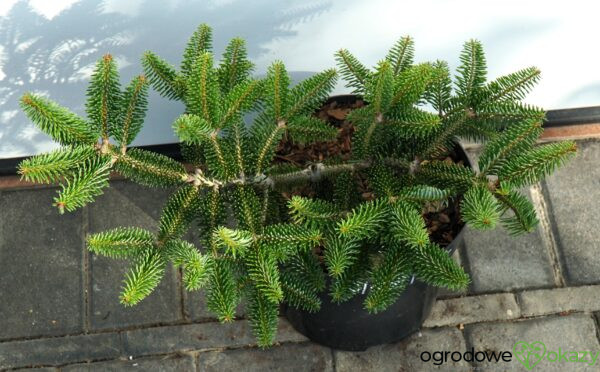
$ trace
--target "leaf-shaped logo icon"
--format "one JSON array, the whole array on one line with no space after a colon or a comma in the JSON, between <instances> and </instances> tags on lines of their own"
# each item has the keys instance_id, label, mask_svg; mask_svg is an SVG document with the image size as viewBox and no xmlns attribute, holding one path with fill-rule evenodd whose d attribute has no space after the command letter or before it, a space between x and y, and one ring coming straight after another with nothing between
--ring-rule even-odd
<instances>
[{"instance_id":1,"label":"leaf-shaped logo icon","mask_svg":"<svg viewBox=\"0 0 600 372\"><path fill-rule=\"evenodd\" d=\"M518 361L530 370L542 360L546 352L546 346L541 342L526 343L521 341L514 344L513 349L514 354Z\"/></svg>"}]
</instances>

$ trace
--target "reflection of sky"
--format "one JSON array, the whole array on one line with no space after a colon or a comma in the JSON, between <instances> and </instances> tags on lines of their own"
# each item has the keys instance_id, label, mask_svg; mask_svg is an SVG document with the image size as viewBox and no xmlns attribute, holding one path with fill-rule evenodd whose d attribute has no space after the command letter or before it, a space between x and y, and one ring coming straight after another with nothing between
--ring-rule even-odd
<instances>
[{"instance_id":1,"label":"reflection of sky","mask_svg":"<svg viewBox=\"0 0 600 372\"><path fill-rule=\"evenodd\" d=\"M317 71L334 65L333 52L342 47L348 48L367 65L375 64L399 36L409 34L416 40L416 61L443 59L456 66L462 43L473 36L484 43L491 78L531 65L537 65L542 71L542 81L529 97L528 102L550 109L570 107L600 105L600 79L597 16L600 7L589 1L556 1L534 2L507 0L501 2L424 0L417 2L374 0L317 0L311 1L267 0L0 0L0 158L26 155L48 150L55 146L48 138L34 129L18 108L18 98L26 91L38 91L83 115L86 84L95 61L107 51L116 56L124 84L141 71L138 58L146 49L151 49L177 66L187 38L199 23L205 22L213 26L215 53L220 54L230 37L239 36L247 39L250 57L257 63L257 73L263 73L272 59L282 59L297 78L307 75L299 71ZM169 124L181 111L180 105L151 94L147 123L136 144L165 143L175 141ZM346 92L341 83L335 92Z\"/></svg>"}]
</instances>

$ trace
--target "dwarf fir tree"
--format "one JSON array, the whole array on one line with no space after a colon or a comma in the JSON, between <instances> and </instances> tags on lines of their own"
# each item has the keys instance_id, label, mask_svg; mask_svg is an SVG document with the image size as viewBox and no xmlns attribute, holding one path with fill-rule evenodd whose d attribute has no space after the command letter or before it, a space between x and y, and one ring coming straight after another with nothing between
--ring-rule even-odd
<instances>
[{"instance_id":1,"label":"dwarf fir tree","mask_svg":"<svg viewBox=\"0 0 600 372\"><path fill-rule=\"evenodd\" d=\"M125 305L134 305L150 294L160 281L169 262L181 269L186 290L206 290L207 306L223 322L231 321L242 298L246 299L249 320L261 347L274 342L280 302L314 312L320 308L319 293L326 289L326 275L330 276L329 292L335 301L343 301L368 288L364 306L371 312L382 311L396 300L414 275L435 286L464 289L470 279L451 259L444 249L430 239L423 217L423 207L460 197L462 218L475 228L492 228L500 222L513 234L532 230L537 222L534 208L517 189L538 181L574 153L574 143L566 142L535 146L544 112L520 102L540 76L534 67L486 83L484 55L480 44L474 40L465 44L456 78L452 80L445 62L413 64L413 40L403 37L373 71L365 67L345 49L335 54L343 77L370 104L354 111L348 116L355 128L351 161L329 160L302 168L274 164L275 153L282 140L305 144L335 139L338 129L312 116L335 84L336 72L329 69L293 86L282 62L273 62L262 81L251 78L252 68L243 39L232 39L217 65L211 51L212 29L202 24L190 38L179 70L149 51L142 58L145 75L135 78L123 91L114 61L108 54L99 61L88 88L87 120L42 97L27 93L20 102L31 120L64 147L56 151L33 157L21 163L19 171L29 181L63 184L54 202L61 212L74 210L93 200L107 185L111 170L145 186L177 188L162 210L157 232L126 226L88 236L88 248L99 255L130 259L133 265L125 280L121 300ZM187 110L172 123L192 172L171 158L129 146L143 125L148 84L167 98L183 101ZM459 164L443 161L460 136L486 142L477 171ZM308 198L297 193L287 200L281 191L293 191L316 182L329 184L331 189ZM357 194L357 178L365 179L375 198L363 201ZM201 248L181 239L189 228L199 229ZM251 111L258 113L252 123L245 122L244 114Z\"/></svg>"}]
</instances>

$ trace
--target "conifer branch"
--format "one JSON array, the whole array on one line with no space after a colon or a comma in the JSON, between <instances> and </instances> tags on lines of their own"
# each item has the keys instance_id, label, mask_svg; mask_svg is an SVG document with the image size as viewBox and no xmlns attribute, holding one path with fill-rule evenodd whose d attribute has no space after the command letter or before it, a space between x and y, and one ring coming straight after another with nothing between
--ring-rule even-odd
<instances>
[{"instance_id":1,"label":"conifer branch","mask_svg":"<svg viewBox=\"0 0 600 372\"><path fill-rule=\"evenodd\" d=\"M254 66L247 58L247 53L244 39L239 38L233 38L226 48L220 65L218 70L220 86L225 94L231 90L246 79L248 78Z\"/></svg>"},{"instance_id":2,"label":"conifer branch","mask_svg":"<svg viewBox=\"0 0 600 372\"><path fill-rule=\"evenodd\" d=\"M310 312L315 312L319 310L321 305L321 301L311 285L292 273L288 272L283 272L281 278L281 285L283 292L285 302L294 307Z\"/></svg>"},{"instance_id":3,"label":"conifer branch","mask_svg":"<svg viewBox=\"0 0 600 372\"><path fill-rule=\"evenodd\" d=\"M278 303L271 301L257 289L252 289L249 294L249 302L248 306L249 320L260 347L264 348L273 345L277 328L279 309Z\"/></svg>"},{"instance_id":4,"label":"conifer branch","mask_svg":"<svg viewBox=\"0 0 600 372\"><path fill-rule=\"evenodd\" d=\"M452 94L452 83L447 62L438 60L433 63L433 69L431 82L429 85L429 89L425 91L424 96L425 100L431 104L433 108L437 111L439 116L442 117L446 116L445 112L448 107Z\"/></svg>"},{"instance_id":5,"label":"conifer branch","mask_svg":"<svg viewBox=\"0 0 600 372\"><path fill-rule=\"evenodd\" d=\"M91 235L87 237L87 243L88 247L91 252L113 258L121 258L138 257L146 250L152 247L155 241L154 235L148 231L135 227L120 227L118 228Z\"/></svg>"},{"instance_id":6,"label":"conifer branch","mask_svg":"<svg viewBox=\"0 0 600 372\"><path fill-rule=\"evenodd\" d=\"M404 202L399 201L392 206L391 231L395 239L411 247L418 248L424 247L425 245L429 244L429 236L423 218L418 210L412 206Z\"/></svg>"},{"instance_id":7,"label":"conifer branch","mask_svg":"<svg viewBox=\"0 0 600 372\"><path fill-rule=\"evenodd\" d=\"M405 70L412 65L414 54L414 40L409 36L404 36L396 42L386 57L386 60L390 62L392 66L393 70L393 74L396 75Z\"/></svg>"},{"instance_id":8,"label":"conifer branch","mask_svg":"<svg viewBox=\"0 0 600 372\"><path fill-rule=\"evenodd\" d=\"M338 222L337 226L340 236L350 238L365 238L375 233L382 227L381 225L385 220L389 212L389 207L386 201L379 199L378 200L365 202L360 205L349 213L345 218Z\"/></svg>"},{"instance_id":9,"label":"conifer branch","mask_svg":"<svg viewBox=\"0 0 600 372\"><path fill-rule=\"evenodd\" d=\"M39 183L50 183L57 182L76 168L96 155L95 150L90 146L74 146L72 147L67 147L56 150L49 153L37 155L22 161L18 167L18 173L27 181Z\"/></svg>"},{"instance_id":10,"label":"conifer branch","mask_svg":"<svg viewBox=\"0 0 600 372\"><path fill-rule=\"evenodd\" d=\"M498 177L503 188L516 188L532 184L537 182L543 177L553 171L567 160L575 155L576 151L576 144L572 141L565 141L538 146L521 154L513 156L510 162L506 162L498 171Z\"/></svg>"},{"instance_id":11,"label":"conifer branch","mask_svg":"<svg viewBox=\"0 0 600 372\"><path fill-rule=\"evenodd\" d=\"M121 145L121 152L124 153L127 147L135 138L142 127L147 107L147 80L142 74L132 80L130 84L127 88L123 96L120 116L118 125L112 131L114 137Z\"/></svg>"},{"instance_id":12,"label":"conifer branch","mask_svg":"<svg viewBox=\"0 0 600 372\"><path fill-rule=\"evenodd\" d=\"M173 66L172 66L151 52L147 51L143 55L141 63L146 77L147 77L150 84L155 89L163 96L169 99L183 99L185 88L181 82L178 75Z\"/></svg>"},{"instance_id":13,"label":"conifer branch","mask_svg":"<svg viewBox=\"0 0 600 372\"><path fill-rule=\"evenodd\" d=\"M398 105L403 106L410 106L416 103L426 90L431 81L433 73L433 68L431 64L427 63L423 63L407 69L401 74L396 77L394 83L394 93L389 106L393 107Z\"/></svg>"},{"instance_id":14,"label":"conifer branch","mask_svg":"<svg viewBox=\"0 0 600 372\"><path fill-rule=\"evenodd\" d=\"M238 215L238 220L242 228L249 230L254 235L258 235L260 228L260 203L256 194L253 188L243 185L238 185L235 189L237 200L234 204L234 207Z\"/></svg>"},{"instance_id":15,"label":"conifer branch","mask_svg":"<svg viewBox=\"0 0 600 372\"><path fill-rule=\"evenodd\" d=\"M208 309L217 315L220 322L230 322L234 320L236 308L239 302L239 296L234 275L229 263L222 259L216 259L209 280L206 297L207 301L206 305Z\"/></svg>"},{"instance_id":16,"label":"conifer branch","mask_svg":"<svg viewBox=\"0 0 600 372\"><path fill-rule=\"evenodd\" d=\"M248 81L237 84L228 95L226 108L220 121L217 126L217 128L223 128L229 126L229 124L237 122L242 113L252 108L259 97L262 86L262 82L258 80L250 80Z\"/></svg>"},{"instance_id":17,"label":"conifer branch","mask_svg":"<svg viewBox=\"0 0 600 372\"><path fill-rule=\"evenodd\" d=\"M505 99L516 100L524 99L527 93L533 88L540 78L540 71L535 67L530 67L505 76L500 77L488 84L489 96L485 98L485 101L492 102Z\"/></svg>"},{"instance_id":18,"label":"conifer branch","mask_svg":"<svg viewBox=\"0 0 600 372\"><path fill-rule=\"evenodd\" d=\"M258 237L265 245L274 248L281 245L288 246L297 246L304 250L309 249L319 244L322 238L322 232L314 228L299 226L300 225L279 223L266 226Z\"/></svg>"},{"instance_id":19,"label":"conifer branch","mask_svg":"<svg viewBox=\"0 0 600 372\"><path fill-rule=\"evenodd\" d=\"M324 254L325 263L331 275L335 278L341 277L344 273L356 260L358 256L360 246L358 241L353 239L348 239L337 237L328 238L325 244L325 256Z\"/></svg>"},{"instance_id":20,"label":"conifer branch","mask_svg":"<svg viewBox=\"0 0 600 372\"><path fill-rule=\"evenodd\" d=\"M94 197L102 194L102 189L108 186L108 181L111 163L109 157L95 157L86 161L82 166L78 168L76 173L66 179L66 184L61 185L62 188L54 199L54 205L58 207L59 213L63 214L65 210L70 212L79 207L81 207L94 200Z\"/></svg>"},{"instance_id":21,"label":"conifer branch","mask_svg":"<svg viewBox=\"0 0 600 372\"><path fill-rule=\"evenodd\" d=\"M190 144L199 144L208 143L211 141L211 137L217 135L219 132L212 128L211 124L201 117L197 115L189 114L183 114L174 121L173 128L177 136L184 142Z\"/></svg>"},{"instance_id":22,"label":"conifer branch","mask_svg":"<svg viewBox=\"0 0 600 372\"><path fill-rule=\"evenodd\" d=\"M463 104L468 108L473 104L476 93L481 89L486 79L486 62L482 46L480 42L476 40L470 40L464 44L460 57L461 64L457 70L458 74L456 83L458 90L460 96L464 98Z\"/></svg>"},{"instance_id":23,"label":"conifer branch","mask_svg":"<svg viewBox=\"0 0 600 372\"><path fill-rule=\"evenodd\" d=\"M112 153L116 160L115 168L119 173L128 178L143 185L166 187L180 184L188 180L188 175L183 165L166 156L140 149L134 148L128 150L125 154L117 153Z\"/></svg>"},{"instance_id":24,"label":"conifer branch","mask_svg":"<svg viewBox=\"0 0 600 372\"><path fill-rule=\"evenodd\" d=\"M488 188L480 186L477 186L470 189L464 194L464 198L461 202L461 213L463 220L473 227L479 229L493 229L500 218L500 206Z\"/></svg>"},{"instance_id":25,"label":"conifer branch","mask_svg":"<svg viewBox=\"0 0 600 372\"><path fill-rule=\"evenodd\" d=\"M279 271L277 267L277 262L274 256L265 250L260 248L258 246L248 251L248 252L244 258L248 272L250 278L262 295L264 295L266 300L273 303L279 303L283 297L283 293L280 282L279 275Z\"/></svg>"},{"instance_id":26,"label":"conifer branch","mask_svg":"<svg viewBox=\"0 0 600 372\"><path fill-rule=\"evenodd\" d=\"M181 188L172 195L163 209L159 223L159 227L158 240L159 244L166 243L167 241L181 237L185 232L189 225L196 216L199 199L199 192L198 188L192 185L186 185Z\"/></svg>"},{"instance_id":27,"label":"conifer branch","mask_svg":"<svg viewBox=\"0 0 600 372\"><path fill-rule=\"evenodd\" d=\"M270 99L268 105L272 115L272 119L279 123L284 119L284 114L287 110L288 100L289 77L283 63L279 61L275 61L268 69L266 83L265 87L267 88L267 95Z\"/></svg>"},{"instance_id":28,"label":"conifer branch","mask_svg":"<svg viewBox=\"0 0 600 372\"><path fill-rule=\"evenodd\" d=\"M380 63L372 79L368 80L365 85L366 92L365 93L365 97L376 116L381 116L391 103L393 98L392 94L393 90L393 74L389 62L385 61ZM383 120L377 119L378 123Z\"/></svg>"},{"instance_id":29,"label":"conifer branch","mask_svg":"<svg viewBox=\"0 0 600 372\"><path fill-rule=\"evenodd\" d=\"M262 173L267 164L267 161L271 160L268 155L272 150L274 146L278 143L285 130L287 126L286 121L280 120L267 137L262 145L259 150L255 166L257 175L263 174Z\"/></svg>"},{"instance_id":30,"label":"conifer branch","mask_svg":"<svg viewBox=\"0 0 600 372\"><path fill-rule=\"evenodd\" d=\"M505 192L502 190L496 190L494 196L500 201L504 208L512 210L514 216L504 217L500 220L508 232L512 235L516 235L528 232L532 232L539 223L535 209L529 200L521 194L515 191Z\"/></svg>"},{"instance_id":31,"label":"conifer branch","mask_svg":"<svg viewBox=\"0 0 600 372\"><path fill-rule=\"evenodd\" d=\"M181 65L181 70L184 75L189 77L193 73L194 65L199 57L205 53L210 52L212 47L212 29L206 24L201 24L193 33L188 42L184 51L183 59Z\"/></svg>"},{"instance_id":32,"label":"conifer branch","mask_svg":"<svg viewBox=\"0 0 600 372\"><path fill-rule=\"evenodd\" d=\"M399 245L389 246L383 257L381 264L373 270L371 277L372 281L369 292L364 301L365 308L371 313L377 313L382 311L395 302L405 289L408 284L411 266L410 261Z\"/></svg>"},{"instance_id":33,"label":"conifer branch","mask_svg":"<svg viewBox=\"0 0 600 372\"><path fill-rule=\"evenodd\" d=\"M364 85L370 74L369 70L363 65L351 54L346 49L342 49L334 54L342 75L347 82L347 87L354 88L354 93L360 93L364 92Z\"/></svg>"},{"instance_id":34,"label":"conifer branch","mask_svg":"<svg viewBox=\"0 0 600 372\"><path fill-rule=\"evenodd\" d=\"M290 92L291 101L291 106L286 113L286 117L290 118L298 114L303 113L310 114L316 109L327 96L335 84L337 75L335 69L329 69L304 80L293 88Z\"/></svg>"},{"instance_id":35,"label":"conifer branch","mask_svg":"<svg viewBox=\"0 0 600 372\"><path fill-rule=\"evenodd\" d=\"M203 241L206 247L209 249L213 256L217 256L218 247L218 243L214 238L214 230L220 225L225 224L225 213L221 194L218 188L215 187L207 189L206 192L200 195L199 210L198 209L199 221L199 230L203 237Z\"/></svg>"},{"instance_id":36,"label":"conifer branch","mask_svg":"<svg viewBox=\"0 0 600 372\"><path fill-rule=\"evenodd\" d=\"M67 109L62 107L50 100L30 93L25 93L20 100L21 107L26 115L38 128L58 142L63 145L92 144L96 143L99 135L89 127L88 123L77 115Z\"/></svg>"},{"instance_id":37,"label":"conifer branch","mask_svg":"<svg viewBox=\"0 0 600 372\"><path fill-rule=\"evenodd\" d=\"M86 111L94 126L99 129L103 140L108 141L109 136L114 133L111 131L115 125L119 114L121 94L117 68L116 64L110 54L106 54L98 62L95 70L92 75L90 84L87 91L88 99L86 103Z\"/></svg>"},{"instance_id":38,"label":"conifer branch","mask_svg":"<svg viewBox=\"0 0 600 372\"><path fill-rule=\"evenodd\" d=\"M300 116L302 117L297 117L291 120L287 126L287 131L290 135L295 143L306 144L321 141L330 141L335 139L338 133L338 129L317 118L308 116Z\"/></svg>"},{"instance_id":39,"label":"conifer branch","mask_svg":"<svg viewBox=\"0 0 600 372\"><path fill-rule=\"evenodd\" d=\"M463 270L448 254L448 253L436 244L431 243L421 248L414 250L413 268L417 276L424 281L432 285L456 290L465 289L470 282L469 276Z\"/></svg>"},{"instance_id":40,"label":"conifer branch","mask_svg":"<svg viewBox=\"0 0 600 372\"><path fill-rule=\"evenodd\" d=\"M186 102L188 111L199 116L216 128L216 124L220 115L220 93L217 79L213 70L213 58L211 53L205 52L197 57L194 62L193 69L190 73L187 83Z\"/></svg>"},{"instance_id":41,"label":"conifer branch","mask_svg":"<svg viewBox=\"0 0 600 372\"><path fill-rule=\"evenodd\" d=\"M231 255L234 259L238 256L243 256L250 247L254 241L252 234L243 230L233 230L222 226L213 231L213 239L216 245L225 249L226 253Z\"/></svg>"},{"instance_id":42,"label":"conifer branch","mask_svg":"<svg viewBox=\"0 0 600 372\"><path fill-rule=\"evenodd\" d=\"M164 275L165 265L163 258L156 249L146 251L137 261L135 265L126 277L121 296L121 303L127 306L132 306L138 303L149 295L158 285Z\"/></svg>"},{"instance_id":43,"label":"conifer branch","mask_svg":"<svg viewBox=\"0 0 600 372\"><path fill-rule=\"evenodd\" d=\"M209 280L213 266L213 262L210 256L201 254L193 244L182 240L176 239L168 242L164 248L168 257L172 260L174 265L179 266L183 269L183 281L185 288L189 291L196 290L205 286Z\"/></svg>"},{"instance_id":44,"label":"conifer branch","mask_svg":"<svg viewBox=\"0 0 600 372\"><path fill-rule=\"evenodd\" d=\"M307 226L322 227L329 222L333 222L335 218L342 215L341 211L333 204L324 200L303 198L299 196L293 196L288 203L288 207L290 211L291 216L295 223L303 224Z\"/></svg>"},{"instance_id":45,"label":"conifer branch","mask_svg":"<svg viewBox=\"0 0 600 372\"><path fill-rule=\"evenodd\" d=\"M541 121L535 119L525 121L512 126L508 128L494 140L489 141L479 159L479 169L481 174L487 174L501 164L502 160L511 153L525 150L533 146L543 131Z\"/></svg>"}]
</instances>

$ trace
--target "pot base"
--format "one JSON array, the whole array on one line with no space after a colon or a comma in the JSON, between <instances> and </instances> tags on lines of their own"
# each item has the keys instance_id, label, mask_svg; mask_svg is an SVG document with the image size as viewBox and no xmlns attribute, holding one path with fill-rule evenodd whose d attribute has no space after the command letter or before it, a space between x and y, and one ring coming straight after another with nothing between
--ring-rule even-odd
<instances>
[{"instance_id":1,"label":"pot base","mask_svg":"<svg viewBox=\"0 0 600 372\"><path fill-rule=\"evenodd\" d=\"M398 342L419 330L430 313L437 296L438 288L416 279L406 289L397 300L384 311L374 314L368 313L363 306L367 294L359 294L340 304L332 303L330 295L326 292L320 293L321 309L317 312L313 313L293 308L283 304L283 313L296 330L316 343L339 350L356 351L363 351L372 346ZM463 228L445 250L450 256L462 244L464 233Z\"/></svg>"},{"instance_id":2,"label":"pot base","mask_svg":"<svg viewBox=\"0 0 600 372\"><path fill-rule=\"evenodd\" d=\"M368 313L364 308L363 301L367 295L358 295L343 303L339 304L332 303L328 294L321 294L322 305L321 310L315 313L311 313L286 306L283 310L286 317L295 329L316 343L339 350L358 351L363 351L371 346L397 342L418 331L430 312L437 294L437 289L417 280L409 286L397 301L384 311L374 314Z\"/></svg>"}]
</instances>

